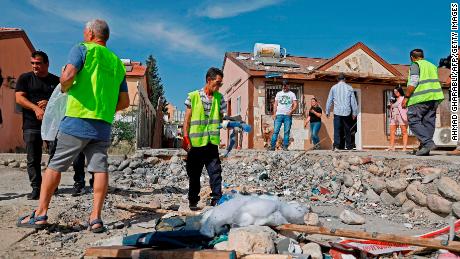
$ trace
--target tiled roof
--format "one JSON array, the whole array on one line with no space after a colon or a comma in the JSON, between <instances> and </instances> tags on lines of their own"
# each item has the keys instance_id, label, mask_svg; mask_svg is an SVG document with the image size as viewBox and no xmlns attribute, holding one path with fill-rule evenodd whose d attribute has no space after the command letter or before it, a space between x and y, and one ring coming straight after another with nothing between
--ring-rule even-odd
<instances>
[{"instance_id":1,"label":"tiled roof","mask_svg":"<svg viewBox=\"0 0 460 259\"><path fill-rule=\"evenodd\" d=\"M226 52L225 57L231 60L246 72L252 76L265 76L269 73L282 73L284 78L315 80L329 80L333 77L337 76L338 72L330 72L325 70L355 51L356 49L361 48L377 61L390 71L394 76L386 77L356 73L346 73L346 75L363 82L404 83L407 79L409 65L389 64L374 52L362 43L359 42L331 59L321 58L313 58L297 56L287 56L286 60L297 63L300 67L296 68L279 66L266 66L255 61L252 53L236 52ZM447 84L450 70L445 68L438 68L439 76L442 83Z\"/></svg>"},{"instance_id":2,"label":"tiled roof","mask_svg":"<svg viewBox=\"0 0 460 259\"><path fill-rule=\"evenodd\" d=\"M143 77L146 73L146 71L147 67L142 65L141 62L131 62L131 64L133 67L131 71L127 71L126 74L129 78L129 76L136 77Z\"/></svg>"}]
</instances>

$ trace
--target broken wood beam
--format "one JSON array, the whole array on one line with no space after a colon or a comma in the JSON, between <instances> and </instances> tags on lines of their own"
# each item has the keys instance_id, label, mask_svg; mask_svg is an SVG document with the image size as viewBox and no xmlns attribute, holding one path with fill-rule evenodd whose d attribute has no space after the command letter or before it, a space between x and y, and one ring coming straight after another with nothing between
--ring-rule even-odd
<instances>
[{"instance_id":1,"label":"broken wood beam","mask_svg":"<svg viewBox=\"0 0 460 259\"><path fill-rule=\"evenodd\" d=\"M183 249L163 250L159 250L152 248L141 248L129 246L102 246L100 247L89 247L85 252L85 257L110 258L144 258L167 259L171 258L190 259L237 259L236 251L222 251L209 249L205 250ZM256 257L251 259L257 259ZM272 259L271 257L266 259Z\"/></svg>"},{"instance_id":2,"label":"broken wood beam","mask_svg":"<svg viewBox=\"0 0 460 259\"><path fill-rule=\"evenodd\" d=\"M200 212L198 211L192 211L180 212L172 210L161 209L145 206L137 205L119 204L114 206L118 209L120 209L130 211L143 211L156 213L161 214L176 213L180 216L195 216L200 214Z\"/></svg>"},{"instance_id":3,"label":"broken wood beam","mask_svg":"<svg viewBox=\"0 0 460 259\"><path fill-rule=\"evenodd\" d=\"M410 236L405 236L393 234L386 234L374 232L368 232L344 229L331 229L324 227L309 226L303 225L287 224L276 227L277 230L281 230L296 231L305 233L310 234L319 234L331 236L335 236L359 239L363 239L381 241L387 242L395 244L404 244L439 249L443 249L455 252L460 252L460 242L456 241L451 241L427 238L414 237Z\"/></svg>"}]
</instances>

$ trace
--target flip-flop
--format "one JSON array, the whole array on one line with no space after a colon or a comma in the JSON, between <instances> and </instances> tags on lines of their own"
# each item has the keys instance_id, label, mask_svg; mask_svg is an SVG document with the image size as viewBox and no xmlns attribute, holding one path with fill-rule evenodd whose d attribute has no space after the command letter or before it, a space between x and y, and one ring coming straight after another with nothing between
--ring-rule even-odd
<instances>
[{"instance_id":1,"label":"flip-flop","mask_svg":"<svg viewBox=\"0 0 460 259\"><path fill-rule=\"evenodd\" d=\"M90 222L89 223L89 227L91 232L96 233L101 233L105 231L105 228L102 220L100 219L96 219ZM93 228L91 227L97 224L100 224L100 226L96 228Z\"/></svg>"},{"instance_id":2,"label":"flip-flop","mask_svg":"<svg viewBox=\"0 0 460 259\"><path fill-rule=\"evenodd\" d=\"M35 217L35 209L30 216L23 216L19 218L16 225L17 227L28 228L32 228L40 230L44 229L48 227L48 223L40 224L35 223L41 221L46 221L48 220L48 216L47 215ZM28 217L30 217L29 221L25 223L22 223L23 220Z\"/></svg>"}]
</instances>

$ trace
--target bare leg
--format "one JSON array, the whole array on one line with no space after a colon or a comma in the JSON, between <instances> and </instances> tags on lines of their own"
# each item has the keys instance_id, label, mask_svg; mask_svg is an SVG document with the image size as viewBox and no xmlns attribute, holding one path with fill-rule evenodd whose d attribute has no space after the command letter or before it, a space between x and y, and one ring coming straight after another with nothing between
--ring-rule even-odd
<instances>
[{"instance_id":1,"label":"bare leg","mask_svg":"<svg viewBox=\"0 0 460 259\"><path fill-rule=\"evenodd\" d=\"M406 150L408 139L407 125L400 125L403 137L403 151L407 151Z\"/></svg>"},{"instance_id":2,"label":"bare leg","mask_svg":"<svg viewBox=\"0 0 460 259\"><path fill-rule=\"evenodd\" d=\"M387 149L390 150L394 151L395 149L395 137L397 126L398 125L390 125L390 147Z\"/></svg>"},{"instance_id":3,"label":"bare leg","mask_svg":"<svg viewBox=\"0 0 460 259\"><path fill-rule=\"evenodd\" d=\"M52 196L60 182L61 177L61 173L49 168L47 168L44 175L41 186L40 197L39 202L39 206L35 213L35 216L42 216L46 215L51 201ZM21 223L27 223L31 218L27 217ZM47 223L43 221L39 221L35 224L42 224Z\"/></svg>"},{"instance_id":4,"label":"bare leg","mask_svg":"<svg viewBox=\"0 0 460 259\"><path fill-rule=\"evenodd\" d=\"M96 219L100 219L101 218L101 214L104 202L107 193L108 187L108 173L106 172L95 172L94 175L94 183L93 187L94 189L93 200L94 198L93 205L93 209L90 215L90 222ZM101 226L99 224L95 224L92 228L97 228Z\"/></svg>"}]
</instances>

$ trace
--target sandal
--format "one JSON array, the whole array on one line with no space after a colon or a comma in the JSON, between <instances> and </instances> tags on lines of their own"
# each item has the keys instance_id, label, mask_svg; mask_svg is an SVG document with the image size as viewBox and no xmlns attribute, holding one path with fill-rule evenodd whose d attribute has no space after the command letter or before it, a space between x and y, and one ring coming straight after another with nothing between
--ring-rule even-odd
<instances>
[{"instance_id":1,"label":"sandal","mask_svg":"<svg viewBox=\"0 0 460 259\"><path fill-rule=\"evenodd\" d=\"M48 227L48 223L38 224L36 223L40 221L45 221L45 223L48 219L48 217L47 215L35 217L35 211L36 213L35 209L30 216L24 216L19 218L16 225L17 227L28 228L32 228L40 230L44 229ZM29 221L25 223L22 223L23 220L28 217L30 217Z\"/></svg>"},{"instance_id":2,"label":"sandal","mask_svg":"<svg viewBox=\"0 0 460 259\"><path fill-rule=\"evenodd\" d=\"M388 149L385 149L385 151L395 151L395 149L390 148L386 148Z\"/></svg>"},{"instance_id":3,"label":"sandal","mask_svg":"<svg viewBox=\"0 0 460 259\"><path fill-rule=\"evenodd\" d=\"M100 219L96 219L90 222L89 223L89 230L94 233L101 233L105 231L105 228L102 220ZM101 225L100 226L96 228L92 228L92 227L97 224Z\"/></svg>"}]
</instances>

